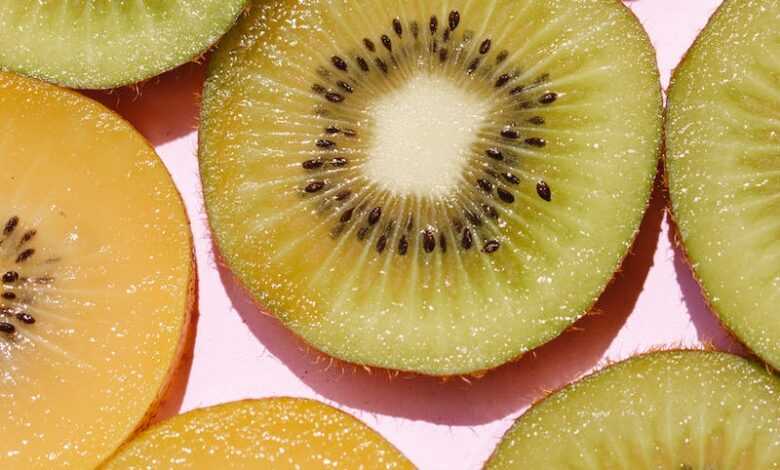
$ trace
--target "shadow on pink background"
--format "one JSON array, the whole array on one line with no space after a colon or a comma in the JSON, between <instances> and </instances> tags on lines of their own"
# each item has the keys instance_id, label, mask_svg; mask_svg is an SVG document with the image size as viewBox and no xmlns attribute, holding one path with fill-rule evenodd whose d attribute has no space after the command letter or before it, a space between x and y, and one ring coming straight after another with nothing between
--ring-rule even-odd
<instances>
[{"instance_id":1,"label":"shadow on pink background","mask_svg":"<svg viewBox=\"0 0 780 470\"><path fill-rule=\"evenodd\" d=\"M598 301L595 310L554 341L478 379L441 379L403 374L395 376L381 370L370 371L328 360L298 340L271 316L260 311L227 269L218 265L204 215L195 152L200 97L205 66L192 63L135 88L87 93L121 113L149 139L164 159L182 193L193 225L200 275L200 315L197 334L193 330L185 359L157 419L201 406L248 397L288 395L316 398L357 415L395 444L421 468L478 468L511 422L534 401L602 365L651 348L711 344L720 349L744 352L722 328L706 305L680 251L675 246L660 184L656 188L636 241L617 276ZM716 0L680 3L675 0L635 0L629 4L643 22L657 47L664 84L668 79L669 72L716 5Z\"/></svg>"}]
</instances>

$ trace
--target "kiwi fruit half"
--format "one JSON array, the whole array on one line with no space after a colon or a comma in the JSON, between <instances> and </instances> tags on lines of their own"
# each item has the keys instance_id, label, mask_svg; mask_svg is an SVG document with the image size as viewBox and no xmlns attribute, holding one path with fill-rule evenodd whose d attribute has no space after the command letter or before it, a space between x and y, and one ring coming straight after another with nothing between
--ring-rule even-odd
<instances>
[{"instance_id":1,"label":"kiwi fruit half","mask_svg":"<svg viewBox=\"0 0 780 470\"><path fill-rule=\"evenodd\" d=\"M195 301L195 276L189 225L183 204L164 166L147 142L128 124L103 106L77 93L12 74L0 73L0 183L6 192L0 210L0 396L5 404L0 414L0 468L93 468L131 435L157 407L182 349Z\"/></svg>"},{"instance_id":2,"label":"kiwi fruit half","mask_svg":"<svg viewBox=\"0 0 780 470\"><path fill-rule=\"evenodd\" d=\"M612 277L631 244L647 204L657 166L663 112L654 52L641 26L628 9L616 0L447 0L425 1L271 0L257 3L225 39L211 62L205 90L199 155L207 210L221 256L261 304L317 349L349 362L434 375L455 375L496 367L553 338L588 311Z\"/></svg>"},{"instance_id":3,"label":"kiwi fruit half","mask_svg":"<svg viewBox=\"0 0 780 470\"><path fill-rule=\"evenodd\" d=\"M124 446L102 468L106 469L153 468L207 468L306 469L333 468L360 469L413 469L413 465L393 446L373 430L352 416L314 400L291 398L269 398L260 400L244 400L192 411L172 418L149 429Z\"/></svg>"},{"instance_id":4,"label":"kiwi fruit half","mask_svg":"<svg viewBox=\"0 0 780 470\"><path fill-rule=\"evenodd\" d=\"M74 88L104 89L135 83L159 74L193 59L214 43L231 26L246 4L247 0L147 0L139 1L117 0L0 0L0 69L25 74Z\"/></svg>"},{"instance_id":5,"label":"kiwi fruit half","mask_svg":"<svg viewBox=\"0 0 780 470\"><path fill-rule=\"evenodd\" d=\"M522 416L507 433L486 465L485 469L649 469L705 470L716 469L746 470L780 468L780 377L768 372L761 365L730 354L700 351L676 351L651 353L619 363L569 386L538 403Z\"/></svg>"},{"instance_id":6,"label":"kiwi fruit half","mask_svg":"<svg viewBox=\"0 0 780 470\"><path fill-rule=\"evenodd\" d=\"M725 326L758 355L775 368L780 368L780 318L777 307L780 303L780 0L727 0L714 15L674 73L668 95L668 106L666 170L672 210L687 257L710 305Z\"/></svg>"}]
</instances>

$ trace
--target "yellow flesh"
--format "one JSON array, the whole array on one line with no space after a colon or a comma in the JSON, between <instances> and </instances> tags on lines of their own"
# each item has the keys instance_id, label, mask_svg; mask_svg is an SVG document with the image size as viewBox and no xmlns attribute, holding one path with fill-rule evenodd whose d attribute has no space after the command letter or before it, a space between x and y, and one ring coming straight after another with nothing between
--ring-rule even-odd
<instances>
[{"instance_id":1,"label":"yellow flesh","mask_svg":"<svg viewBox=\"0 0 780 470\"><path fill-rule=\"evenodd\" d=\"M413 469L412 464L389 443L366 425L347 414L315 401L290 398L270 398L272 399L240 401L193 411L173 418L144 432L121 449L105 466L105 470L118 469L164 468L209 469L225 468L246 469L323 469L328 468L351 469Z\"/></svg>"},{"instance_id":2,"label":"yellow flesh","mask_svg":"<svg viewBox=\"0 0 780 470\"><path fill-rule=\"evenodd\" d=\"M706 470L710 469L751 470L780 468L780 378L770 374L761 366L738 357L722 353L685 351L648 354L616 365L572 385L546 399L522 416L507 434L486 466L490 470L518 469L641 470L667 469L684 470Z\"/></svg>"},{"instance_id":3,"label":"yellow flesh","mask_svg":"<svg viewBox=\"0 0 780 470\"><path fill-rule=\"evenodd\" d=\"M689 259L710 303L726 326L757 354L776 368L780 367L780 211L780 0L728 0L718 11L675 73L669 93L669 117L667 125L667 165L672 206Z\"/></svg>"},{"instance_id":4,"label":"yellow flesh","mask_svg":"<svg viewBox=\"0 0 780 470\"><path fill-rule=\"evenodd\" d=\"M133 83L146 79L191 60L214 43L233 24L247 0L146 0L140 1L118 0L0 0L0 69L23 73L74 88L110 88Z\"/></svg>"},{"instance_id":5,"label":"yellow flesh","mask_svg":"<svg viewBox=\"0 0 780 470\"><path fill-rule=\"evenodd\" d=\"M660 137L660 93L654 55L641 27L624 7L612 0L498 1L366 1L356 8L352 1L260 1L225 41L214 59L206 88L200 155L207 209L223 256L259 301L302 337L326 353L352 362L439 375L464 373L497 366L549 340L587 311L614 273L631 242L645 208L655 170ZM481 252L489 238L475 237L475 249L457 250L460 238L446 221L435 227L448 241L448 252L423 253L419 226L410 233L408 255L397 255L401 234L396 229L381 257L377 254L378 228L364 244L357 241L357 224L337 238L330 235L342 211L318 212L322 202L338 191L331 187L310 198L302 190L312 176L300 163L319 154L314 144L331 120L314 115L316 105L330 105L310 88L323 80L316 70L323 65L336 77L347 77L331 66L332 54L347 57L355 90L335 112L358 123L358 138L333 137L342 147L334 154L351 158L354 165L332 171L333 178L355 178L355 188L375 184L359 196L384 207L382 224L411 212L419 223L463 218L462 202L444 198L432 189L430 197L393 193L360 172L374 142L418 141L428 155L431 142L448 138L424 134L442 127L439 121L404 136L404 123L381 102L377 118L374 101L432 70L436 80L448 80L491 110L462 173L464 194L474 195L485 145L497 145L497 134L507 120L518 118L524 136L543 137L548 143L542 150L519 142L512 152L518 160L520 184L511 187L516 201L508 205L492 197L502 220L484 224L502 245L492 256ZM493 65L502 48L512 52L503 64L483 77L484 67L470 77L462 63L441 68L437 57L425 56L418 66L398 51L401 68L382 81L375 63L363 80L354 55L370 57L360 38L372 37L378 56L393 64L379 38L382 33L392 36L397 52L403 42L392 29L392 20L399 15L409 44L410 21L418 21L421 41L427 41L429 15L436 14L442 29L453 9L461 13L453 42L461 41L464 31L475 32L471 47L490 37L494 44L484 63ZM512 86L529 83L548 72L551 79L530 95L534 101L545 88L560 93L557 103L518 114L506 88L496 91L495 76L518 69L522 72ZM409 117L423 125L428 118L453 119L450 134L468 132L452 114L453 105ZM553 202L540 200L534 184L543 177L552 186ZM415 100L422 107L444 100L428 95ZM524 121L541 113L547 125L536 127ZM408 99L390 97L390 101L412 109ZM366 212L357 211L354 219L366 220ZM380 127L376 118L393 124Z\"/></svg>"},{"instance_id":6,"label":"yellow flesh","mask_svg":"<svg viewBox=\"0 0 780 470\"><path fill-rule=\"evenodd\" d=\"M20 225L0 244L0 272L13 270L30 279L52 276L51 282L20 281L5 285L2 291L18 293L15 301L0 299L2 307L28 311L37 321L29 326L3 315L0 320L16 324L15 335L0 334L0 398L4 404L0 415L0 468L89 467L96 465L124 441L151 410L169 376L192 305L194 293L190 232L183 204L163 164L141 136L126 123L100 105L77 94L17 76L0 74L0 182L4 195L0 210L0 224L18 215ZM37 250L27 261L16 263L21 233L32 228L38 232L26 245Z\"/></svg>"}]
</instances>

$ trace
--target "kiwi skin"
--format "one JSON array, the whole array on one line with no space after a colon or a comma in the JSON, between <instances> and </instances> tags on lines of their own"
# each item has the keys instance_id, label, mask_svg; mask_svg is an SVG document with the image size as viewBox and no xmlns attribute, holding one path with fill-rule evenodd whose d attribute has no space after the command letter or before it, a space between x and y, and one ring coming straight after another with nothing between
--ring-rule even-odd
<instances>
[{"instance_id":1,"label":"kiwi skin","mask_svg":"<svg viewBox=\"0 0 780 470\"><path fill-rule=\"evenodd\" d=\"M170 183L175 190L187 223L188 236L190 249L190 272L187 291L186 310L181 326L181 335L166 375L152 403L133 429L116 445L118 447L130 440L149 426L163 403L177 373L186 364L183 360L196 336L196 324L199 316L198 305L199 294L198 287L198 275L191 224L182 196L164 163L160 160ZM81 99L89 99L106 112L115 115L119 122L123 123L139 135L147 147L151 151L159 158L154 148L136 128L122 116L99 102L70 89L58 87L62 89L65 93L77 96ZM46 85L55 87L57 85Z\"/></svg>"},{"instance_id":2,"label":"kiwi skin","mask_svg":"<svg viewBox=\"0 0 780 470\"><path fill-rule=\"evenodd\" d=\"M349 362L324 352L290 329L285 327L296 339L305 344L307 348L328 359L332 363L338 364L344 367L358 367L368 370L386 371L389 378L400 372L411 376L436 377L446 380L453 377L459 377L467 379L479 379L491 370L506 364L517 362L526 354L558 337L575 326L576 322L588 315L595 313L595 306L602 295L615 281L617 275L636 242L641 222L648 209L656 183L658 172L657 170L651 183L647 185L642 216L636 222L636 227L630 241L613 269L613 275L596 298L584 312L571 324L559 331L551 333L530 350L520 354L515 357L486 369L477 370L468 373L440 374L410 370L390 369L372 364L360 364ZM276 315L263 307L244 282L235 274L229 261L222 255L219 237L212 224L213 212L208 200L204 198L204 208L207 215L207 221L213 244L215 263L230 273L231 280L237 284L258 310L278 319ZM654 159L659 169L663 167L662 160L665 149L665 115L663 88L660 81L660 71L656 60L654 64L653 74L658 84L657 114L660 118L660 129ZM203 127L209 125L205 110L212 99L208 91L208 87L204 86L201 109L199 118L198 149L199 173L203 171L202 144ZM651 50L655 50L650 38L638 17L629 7L620 0L606 0L617 4L639 27L641 35ZM214 62L210 59L206 72L206 86L214 71ZM230 34L226 34L215 47L220 48L223 43L231 40ZM253 2L259 0L250 0L245 12L252 8Z\"/></svg>"},{"instance_id":3,"label":"kiwi skin","mask_svg":"<svg viewBox=\"0 0 780 470\"><path fill-rule=\"evenodd\" d=\"M753 353L752 349L745 344L724 321L717 309L710 301L702 282L687 252L686 247L679 230L671 194L669 176L669 161L666 149L666 141L668 133L669 100L664 110L664 141L663 145L664 149L661 159L663 178L663 188L664 196L667 202L667 209L670 220L670 229L674 237L674 243L680 250L684 263L688 268L698 287L700 293L707 307L722 328L727 331L733 340L751 352L751 357L762 363L770 370L780 370L778 367L769 363L759 356ZM683 55L680 61L672 71L669 84L665 93L667 97L677 77L689 59L692 52L700 42L701 34L699 34ZM725 1L716 8L700 31L702 31L711 25L716 17L724 10Z\"/></svg>"}]
</instances>

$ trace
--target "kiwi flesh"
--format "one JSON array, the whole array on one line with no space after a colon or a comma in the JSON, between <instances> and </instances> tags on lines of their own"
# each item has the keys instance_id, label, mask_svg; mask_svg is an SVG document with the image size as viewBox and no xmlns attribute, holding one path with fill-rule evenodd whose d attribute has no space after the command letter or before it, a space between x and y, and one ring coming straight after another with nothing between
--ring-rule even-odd
<instances>
[{"instance_id":1,"label":"kiwi flesh","mask_svg":"<svg viewBox=\"0 0 780 470\"><path fill-rule=\"evenodd\" d=\"M725 353L698 351L675 351L651 353L613 365L546 398L526 412L507 433L484 468L493 470L529 468L580 469L668 469L691 470L720 469L745 470L777 468L780 464L780 378L756 363Z\"/></svg>"},{"instance_id":2,"label":"kiwi flesh","mask_svg":"<svg viewBox=\"0 0 780 470\"><path fill-rule=\"evenodd\" d=\"M163 164L148 144L130 125L101 105L77 93L17 75L0 72L0 180L5 194L0 212L0 395L4 402L0 416L0 468L94 468L148 420L160 402L181 352L195 303L195 276L189 223L181 200Z\"/></svg>"},{"instance_id":3,"label":"kiwi flesh","mask_svg":"<svg viewBox=\"0 0 780 470\"><path fill-rule=\"evenodd\" d=\"M377 433L352 416L314 400L291 398L270 398L259 400L244 400L196 410L174 417L147 430L124 446L101 468L105 470L135 468L165 468L172 466L183 468L250 468L301 469L330 468L413 469L413 465L396 449Z\"/></svg>"},{"instance_id":4,"label":"kiwi flesh","mask_svg":"<svg viewBox=\"0 0 780 470\"><path fill-rule=\"evenodd\" d=\"M317 1L273 0L257 3L222 42L211 63L205 88L199 154L207 212L222 257L259 303L317 349L348 362L433 375L465 374L499 366L555 337L591 308L628 251L649 199L660 146L662 106L654 52L642 28L626 7L614 0L438 1Z\"/></svg>"},{"instance_id":5,"label":"kiwi flesh","mask_svg":"<svg viewBox=\"0 0 780 470\"><path fill-rule=\"evenodd\" d=\"M106 89L139 82L194 59L219 39L231 26L246 4L246 0L152 0L136 1L114 0L0 0L0 69L24 74L73 88Z\"/></svg>"},{"instance_id":6,"label":"kiwi flesh","mask_svg":"<svg viewBox=\"0 0 780 470\"><path fill-rule=\"evenodd\" d=\"M668 95L667 147L666 168L672 211L689 262L707 300L724 325L752 350L775 368L780 368L780 317L776 309L780 300L780 27L780 0L727 0L714 15L673 75Z\"/></svg>"}]
</instances>

